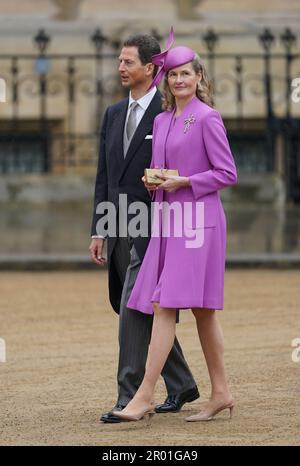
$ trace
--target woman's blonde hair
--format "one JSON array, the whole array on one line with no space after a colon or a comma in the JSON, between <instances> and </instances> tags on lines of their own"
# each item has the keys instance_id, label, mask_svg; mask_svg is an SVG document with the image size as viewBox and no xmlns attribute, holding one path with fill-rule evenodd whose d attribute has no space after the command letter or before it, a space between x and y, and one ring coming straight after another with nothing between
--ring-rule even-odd
<instances>
[{"instance_id":1,"label":"woman's blonde hair","mask_svg":"<svg viewBox=\"0 0 300 466\"><path fill-rule=\"evenodd\" d=\"M194 59L191 63L194 70L196 74L201 73L201 79L196 89L196 96L202 101L213 108L214 104L212 85L208 77L208 75L204 65L196 53ZM163 98L162 107L164 111L172 111L175 106L175 98L170 89L168 82L168 74L167 72L164 79L163 92Z\"/></svg>"}]
</instances>

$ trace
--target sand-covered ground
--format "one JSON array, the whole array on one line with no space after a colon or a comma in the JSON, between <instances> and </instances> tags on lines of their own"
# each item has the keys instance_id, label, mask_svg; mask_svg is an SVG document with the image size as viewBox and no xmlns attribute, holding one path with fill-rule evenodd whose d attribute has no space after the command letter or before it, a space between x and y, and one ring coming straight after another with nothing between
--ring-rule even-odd
<instances>
[{"instance_id":1,"label":"sand-covered ground","mask_svg":"<svg viewBox=\"0 0 300 466\"><path fill-rule=\"evenodd\" d=\"M226 274L226 310L219 313L225 336L227 373L237 405L232 421L228 420L228 413L221 413L214 421L207 423L185 423L184 418L188 415L198 412L209 395L209 379L199 344L193 317L189 311L181 312L181 322L177 327L177 334L201 391L201 398L191 404L186 404L180 413L154 416L149 426L143 421L136 423L104 424L99 422L99 415L112 407L116 397L116 382L115 378L118 355L117 336L117 316L108 305L106 271L95 270L83 272L0 272L0 337L6 341L7 361L0 364L0 445L279 445L300 445L300 364L292 361L292 340L300 336L300 271L254 270L229 270ZM156 393L156 401L161 402L165 397L164 383L160 380Z\"/></svg>"}]
</instances>

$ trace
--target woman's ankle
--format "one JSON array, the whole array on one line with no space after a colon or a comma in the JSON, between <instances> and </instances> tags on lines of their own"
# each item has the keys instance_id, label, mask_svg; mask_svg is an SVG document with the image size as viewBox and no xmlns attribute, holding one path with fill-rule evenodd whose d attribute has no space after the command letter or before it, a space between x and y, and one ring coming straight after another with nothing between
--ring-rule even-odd
<instances>
[{"instance_id":1,"label":"woman's ankle","mask_svg":"<svg viewBox=\"0 0 300 466\"><path fill-rule=\"evenodd\" d=\"M232 398L231 392L230 392L229 388L223 388L225 389L220 389L212 391L211 393L210 400L219 399L227 399Z\"/></svg>"},{"instance_id":2,"label":"woman's ankle","mask_svg":"<svg viewBox=\"0 0 300 466\"><path fill-rule=\"evenodd\" d=\"M138 391L135 396L138 400L146 402L150 404L154 400L154 396L153 393L149 392L140 391L142 392L140 392Z\"/></svg>"}]
</instances>

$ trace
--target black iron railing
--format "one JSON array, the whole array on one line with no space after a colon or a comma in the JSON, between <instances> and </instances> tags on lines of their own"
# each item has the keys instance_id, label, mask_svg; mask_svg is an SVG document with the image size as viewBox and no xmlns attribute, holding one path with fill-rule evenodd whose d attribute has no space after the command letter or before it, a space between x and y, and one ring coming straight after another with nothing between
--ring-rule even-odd
<instances>
[{"instance_id":1,"label":"black iron railing","mask_svg":"<svg viewBox=\"0 0 300 466\"><path fill-rule=\"evenodd\" d=\"M38 53L26 54L0 55L0 77L4 78L7 88L7 102L0 109L0 172L46 172L58 167L94 166L97 158L99 128L105 107L122 95L117 70L117 54L121 43L112 43L98 28L91 37L91 54L50 54L48 49L51 38L42 30L33 38ZM230 109L230 122L228 132L240 170L248 172L265 172L274 170L275 141L279 133L283 137L287 162L287 171L293 174L293 186L300 185L300 176L294 168L299 166L299 151L297 143L299 135L299 120L293 112L291 82L299 74L300 54L294 52L296 37L288 28L277 38L267 29L257 37L257 53L218 53L217 49L222 37L212 30L202 36L205 50L201 55L214 85L216 102L221 103L220 112L225 115L227 109L221 108L228 102ZM273 53L275 40L280 41L282 52ZM90 120L82 131L81 125L83 114ZM111 52L104 51L104 45L109 42ZM53 111L53 101L57 102L57 112ZM250 114L249 106L254 109Z\"/></svg>"}]
</instances>

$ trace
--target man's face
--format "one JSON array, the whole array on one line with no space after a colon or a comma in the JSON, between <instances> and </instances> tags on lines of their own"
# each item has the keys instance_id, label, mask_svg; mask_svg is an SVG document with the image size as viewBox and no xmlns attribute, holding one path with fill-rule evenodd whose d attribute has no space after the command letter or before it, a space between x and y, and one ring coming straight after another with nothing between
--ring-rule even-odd
<instances>
[{"instance_id":1,"label":"man's face","mask_svg":"<svg viewBox=\"0 0 300 466\"><path fill-rule=\"evenodd\" d=\"M151 70L153 65L148 64L144 65L141 62L138 53L138 49L134 45L129 47L123 47L120 54L119 59L119 71L121 79L122 86L132 89L140 84L143 84L151 75Z\"/></svg>"}]
</instances>

